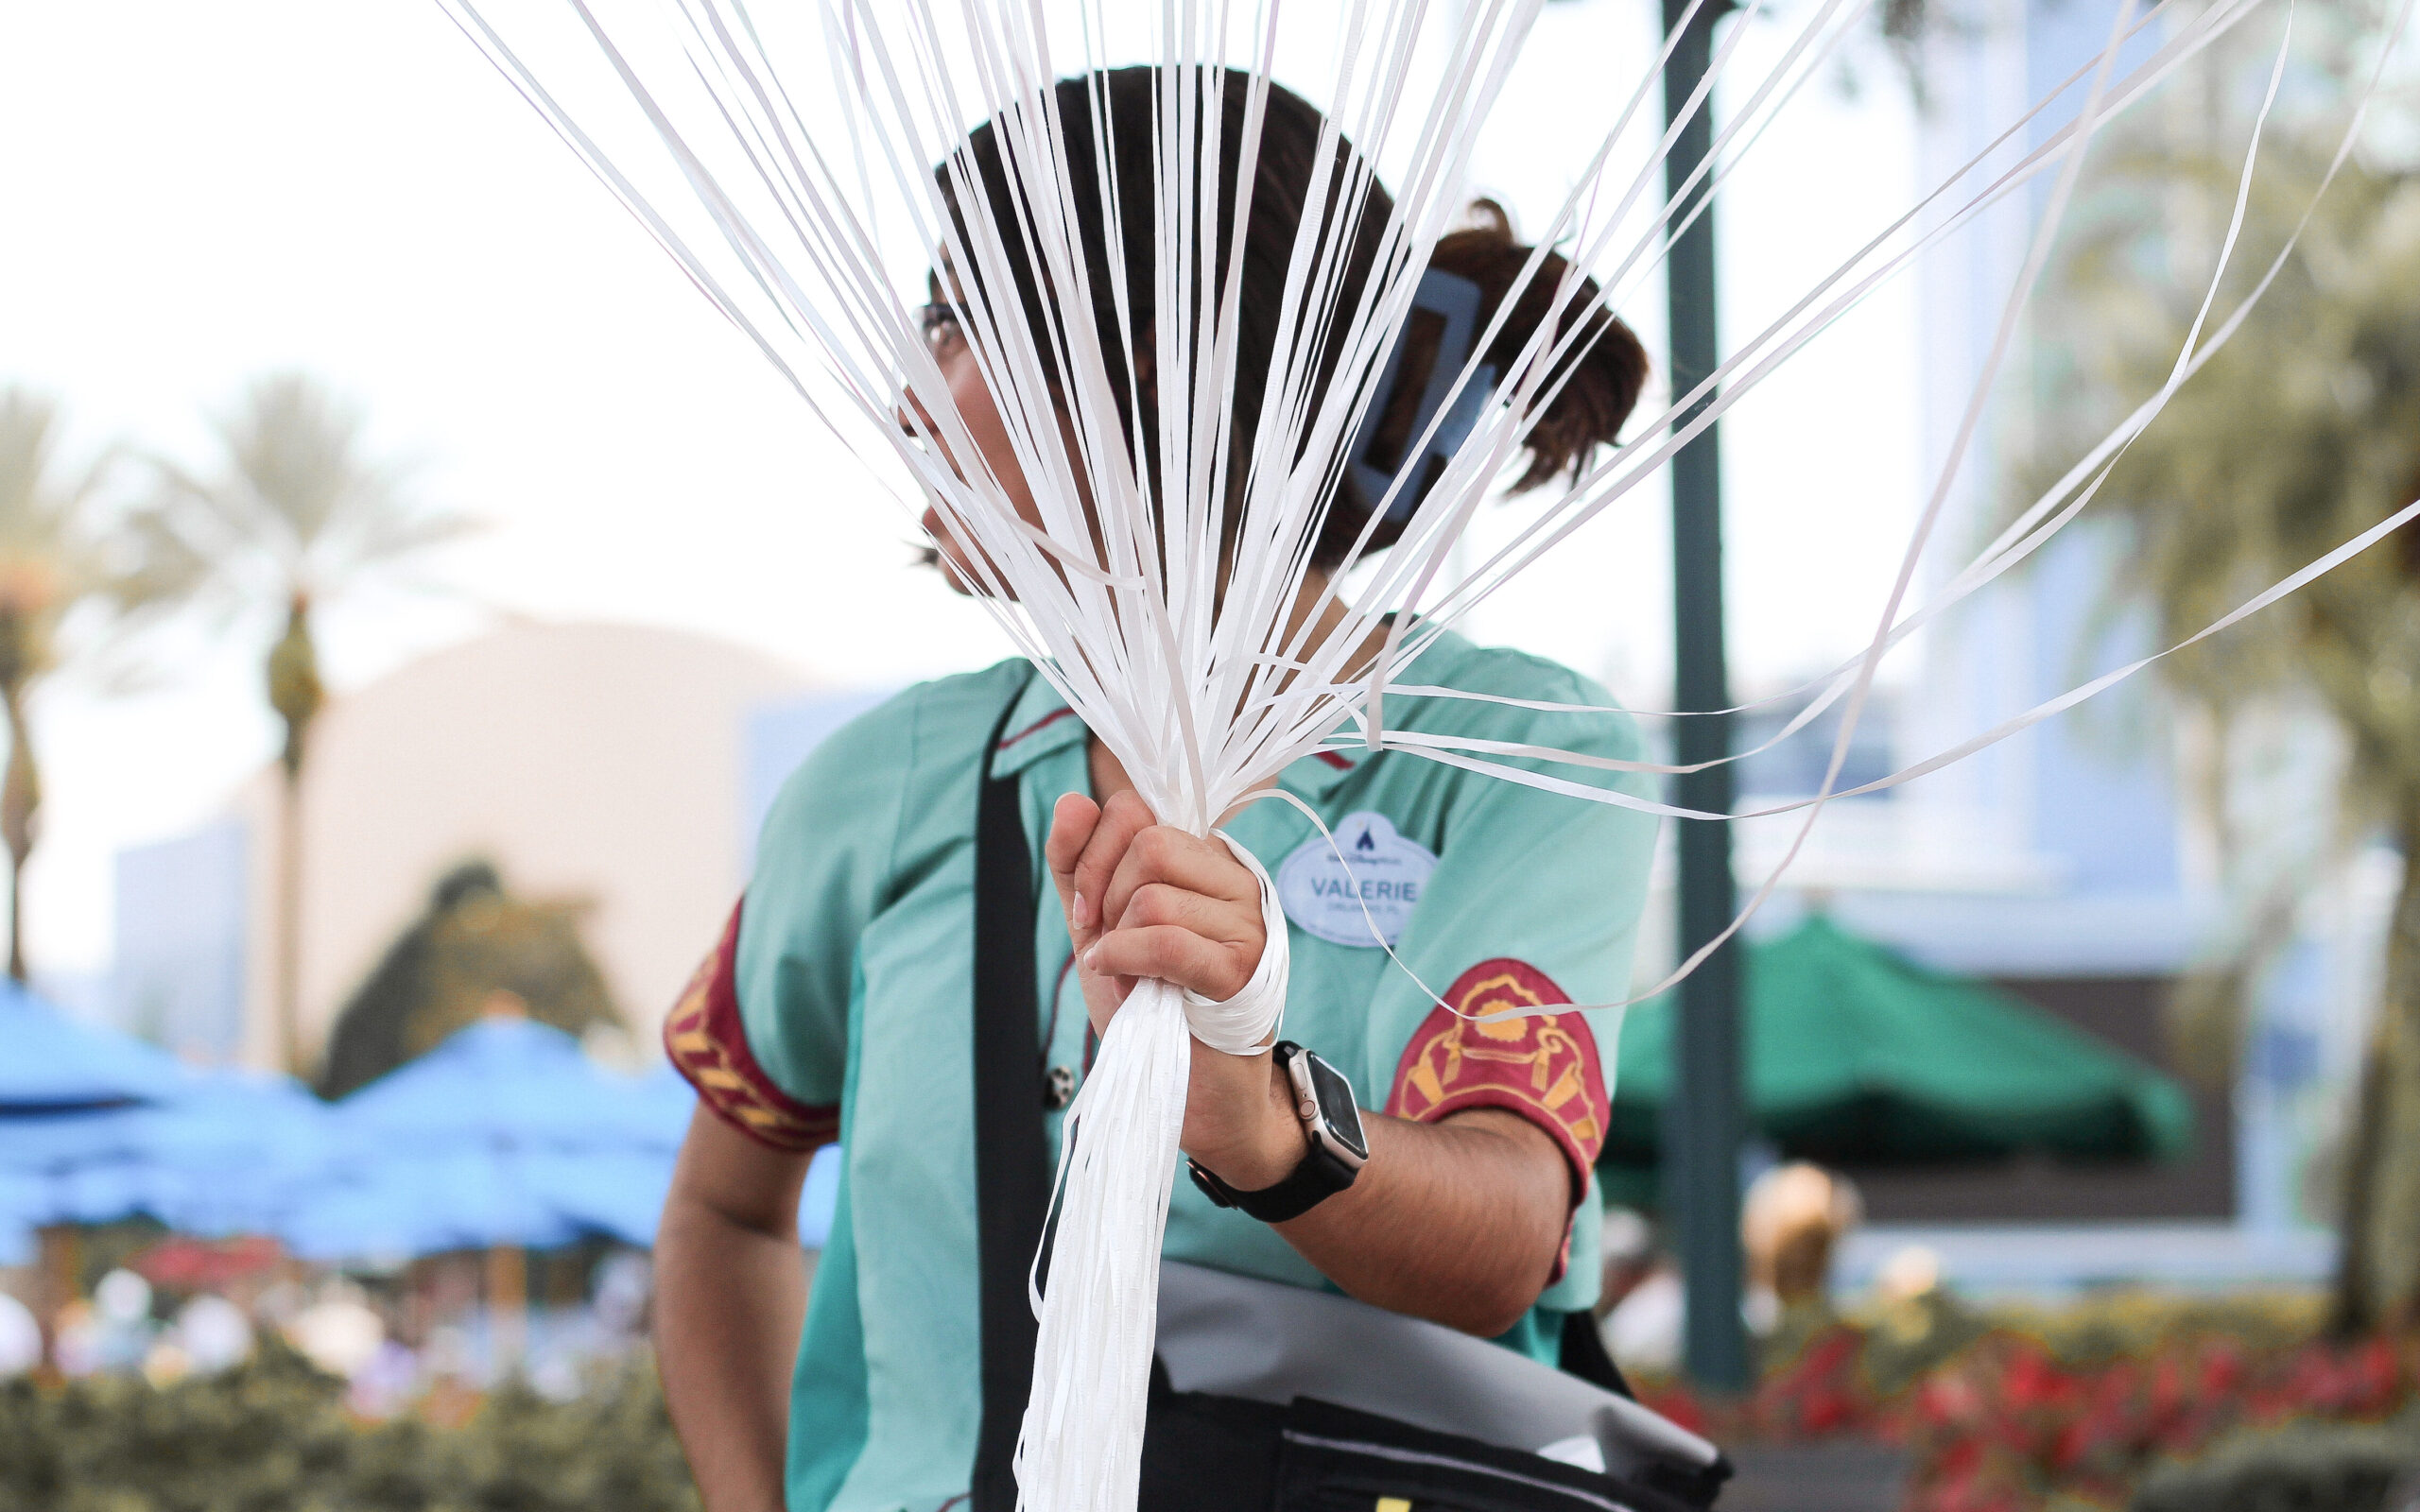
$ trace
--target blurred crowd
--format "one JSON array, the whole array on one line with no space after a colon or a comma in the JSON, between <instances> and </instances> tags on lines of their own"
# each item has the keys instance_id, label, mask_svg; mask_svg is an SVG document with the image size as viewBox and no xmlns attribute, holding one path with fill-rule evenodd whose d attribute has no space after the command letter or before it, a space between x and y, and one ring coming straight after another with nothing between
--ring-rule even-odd
<instances>
[{"instance_id":1,"label":"blurred crowd","mask_svg":"<svg viewBox=\"0 0 2420 1512\"><path fill-rule=\"evenodd\" d=\"M1749 1278L1742 1312L1754 1335L1771 1340L1789 1314L1831 1306L1833 1260L1862 1218L1862 1204L1854 1183L1842 1175L1802 1161L1774 1165L1751 1181L1743 1197L1741 1233ZM1604 1233L1605 1278L1599 1311L1609 1353L1627 1366L1653 1372L1670 1371L1680 1363L1685 1297L1679 1270L1650 1220L1634 1211L1609 1209ZM1910 1246L1883 1268L1878 1289L1891 1297L1922 1295L1939 1284L1939 1261L1922 1246Z\"/></svg>"},{"instance_id":2,"label":"blurred crowd","mask_svg":"<svg viewBox=\"0 0 2420 1512\"><path fill-rule=\"evenodd\" d=\"M588 1244L529 1256L516 1250L429 1256L386 1274L307 1264L260 1238L216 1244L162 1237L107 1268L50 1312L47 1330L35 1305L49 1283L37 1266L0 1273L0 1378L34 1374L71 1381L104 1374L141 1377L157 1387L221 1373L251 1360L262 1338L273 1334L320 1370L346 1383L348 1408L374 1419L451 1396L470 1400L514 1377L551 1400L570 1400L601 1369L618 1366L645 1342L650 1289L647 1253L619 1244ZM122 1246L149 1227L129 1225L90 1236ZM523 1279L507 1273L526 1270L537 1283L520 1306L510 1299ZM53 1254L73 1266L76 1243L60 1235Z\"/></svg>"}]
</instances>

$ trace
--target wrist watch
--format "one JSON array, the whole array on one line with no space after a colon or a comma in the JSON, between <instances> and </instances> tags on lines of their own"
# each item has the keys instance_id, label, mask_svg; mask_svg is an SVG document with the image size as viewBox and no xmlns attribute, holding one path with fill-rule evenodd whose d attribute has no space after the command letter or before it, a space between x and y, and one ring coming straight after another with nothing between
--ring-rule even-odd
<instances>
[{"instance_id":1,"label":"wrist watch","mask_svg":"<svg viewBox=\"0 0 2420 1512\"><path fill-rule=\"evenodd\" d=\"M1368 1160L1368 1148L1349 1081L1323 1059L1290 1040L1275 1044L1274 1057L1288 1077L1307 1140L1305 1156L1289 1176L1271 1187L1240 1193L1189 1157L1186 1162L1194 1184L1217 1206L1235 1209L1265 1223L1280 1223L1298 1216L1331 1195L1351 1186Z\"/></svg>"}]
</instances>

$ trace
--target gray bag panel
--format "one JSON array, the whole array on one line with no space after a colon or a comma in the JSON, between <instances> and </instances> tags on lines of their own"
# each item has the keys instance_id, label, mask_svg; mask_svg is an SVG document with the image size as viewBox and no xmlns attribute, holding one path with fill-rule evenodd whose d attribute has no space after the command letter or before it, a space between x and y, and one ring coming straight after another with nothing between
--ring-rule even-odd
<instances>
[{"instance_id":1,"label":"gray bag panel","mask_svg":"<svg viewBox=\"0 0 2420 1512\"><path fill-rule=\"evenodd\" d=\"M1716 1446L1637 1403L1488 1341L1344 1297L1164 1260L1156 1349L1174 1389L1282 1404L1305 1397L1531 1453L1584 1437L1598 1444L1606 1471L1621 1475L1658 1462L1705 1469L1720 1458Z\"/></svg>"}]
</instances>

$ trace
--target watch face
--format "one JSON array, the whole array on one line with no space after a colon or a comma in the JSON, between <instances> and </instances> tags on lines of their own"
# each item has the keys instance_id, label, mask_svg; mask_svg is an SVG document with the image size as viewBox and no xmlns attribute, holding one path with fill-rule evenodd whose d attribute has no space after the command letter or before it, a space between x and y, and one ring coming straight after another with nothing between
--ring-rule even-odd
<instances>
[{"instance_id":1,"label":"watch face","mask_svg":"<svg viewBox=\"0 0 2420 1512\"><path fill-rule=\"evenodd\" d=\"M1307 1068L1317 1103L1331 1134L1349 1148L1357 1160L1367 1160L1367 1145L1351 1086L1345 1078L1317 1055L1306 1053L1302 1057Z\"/></svg>"}]
</instances>

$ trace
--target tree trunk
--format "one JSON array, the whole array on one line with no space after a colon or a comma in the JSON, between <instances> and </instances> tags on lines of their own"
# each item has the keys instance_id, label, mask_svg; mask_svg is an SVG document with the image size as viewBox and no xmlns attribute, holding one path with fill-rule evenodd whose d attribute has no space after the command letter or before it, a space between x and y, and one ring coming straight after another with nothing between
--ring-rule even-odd
<instances>
[{"instance_id":1,"label":"tree trunk","mask_svg":"<svg viewBox=\"0 0 2420 1512\"><path fill-rule=\"evenodd\" d=\"M43 1338L43 1358L37 1374L45 1383L56 1384L61 1380L57 1355L58 1327L61 1312L79 1296L82 1251L80 1230L73 1225L48 1225L37 1229L36 1313Z\"/></svg>"},{"instance_id":2,"label":"tree trunk","mask_svg":"<svg viewBox=\"0 0 2420 1512\"><path fill-rule=\"evenodd\" d=\"M486 1288L490 1325L491 1365L500 1379L519 1374L526 1360L528 1304L526 1252L517 1246L500 1245L488 1248Z\"/></svg>"},{"instance_id":3,"label":"tree trunk","mask_svg":"<svg viewBox=\"0 0 2420 1512\"><path fill-rule=\"evenodd\" d=\"M9 892L7 917L8 945L7 973L9 980L21 986L28 983L29 975L23 951L23 920L22 899L26 857L12 847L9 851Z\"/></svg>"},{"instance_id":4,"label":"tree trunk","mask_svg":"<svg viewBox=\"0 0 2420 1512\"><path fill-rule=\"evenodd\" d=\"M300 1077L304 1074L300 1043L300 987L302 855L302 798L300 769L286 768L282 771L275 885L275 925L273 993L279 1063L287 1074Z\"/></svg>"},{"instance_id":5,"label":"tree trunk","mask_svg":"<svg viewBox=\"0 0 2420 1512\"><path fill-rule=\"evenodd\" d=\"M2382 989L2347 1143L2342 1228L2332 1325L2342 1335L2420 1325L2420 795L2411 795L2400 806L2400 842L2407 863L2387 935Z\"/></svg>"},{"instance_id":6,"label":"tree trunk","mask_svg":"<svg viewBox=\"0 0 2420 1512\"><path fill-rule=\"evenodd\" d=\"M8 911L8 975L21 985L28 976L23 947L22 897L25 868L34 843L40 801L40 777L26 726L23 685L15 683L0 684L0 713L5 713L9 729L9 747L5 779L0 779L0 840L4 840L9 863L9 890Z\"/></svg>"},{"instance_id":7,"label":"tree trunk","mask_svg":"<svg viewBox=\"0 0 2420 1512\"><path fill-rule=\"evenodd\" d=\"M285 727L281 766L284 779L279 824L273 1002L280 1060L287 1074L304 1078L300 1041L300 980L302 873L302 776L308 734L323 699L309 621L310 599L299 590L290 598L288 625L284 636L271 649L265 663L268 700Z\"/></svg>"}]
</instances>

